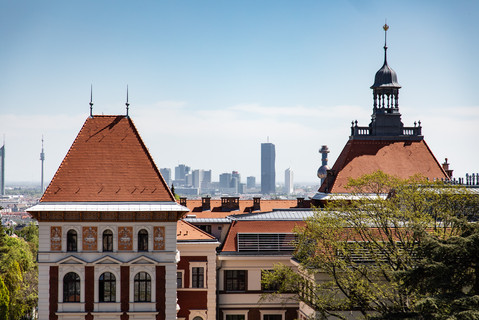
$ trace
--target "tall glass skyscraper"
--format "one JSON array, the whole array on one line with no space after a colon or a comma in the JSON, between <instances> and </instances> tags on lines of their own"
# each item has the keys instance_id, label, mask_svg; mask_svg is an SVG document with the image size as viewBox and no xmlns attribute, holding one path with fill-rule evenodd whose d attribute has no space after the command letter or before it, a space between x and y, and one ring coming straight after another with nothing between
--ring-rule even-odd
<instances>
[{"instance_id":1,"label":"tall glass skyscraper","mask_svg":"<svg viewBox=\"0 0 479 320\"><path fill-rule=\"evenodd\" d=\"M271 143L262 143L261 146L261 194L268 194L275 193L275 145Z\"/></svg>"}]
</instances>

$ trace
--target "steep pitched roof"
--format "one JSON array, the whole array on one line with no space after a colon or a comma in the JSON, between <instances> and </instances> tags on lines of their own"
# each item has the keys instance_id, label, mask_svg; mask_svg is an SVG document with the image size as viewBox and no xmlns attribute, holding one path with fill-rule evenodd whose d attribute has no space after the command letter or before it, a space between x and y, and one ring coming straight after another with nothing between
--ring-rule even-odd
<instances>
[{"instance_id":1,"label":"steep pitched roof","mask_svg":"<svg viewBox=\"0 0 479 320\"><path fill-rule=\"evenodd\" d=\"M436 179L448 179L448 176L431 151L424 140L417 141L379 140L358 140L354 139L348 141L332 168L332 174L328 176L320 187L319 192L339 193L348 192L346 187L349 178L358 178L363 175L372 173L379 170L402 179L406 179L416 174L420 174L431 180Z\"/></svg>"},{"instance_id":2,"label":"steep pitched roof","mask_svg":"<svg viewBox=\"0 0 479 320\"><path fill-rule=\"evenodd\" d=\"M201 241L207 241L216 240L215 237L207 233L195 226L183 220L179 220L177 223L177 240L181 242L182 241L190 241L194 240Z\"/></svg>"},{"instance_id":3,"label":"steep pitched roof","mask_svg":"<svg viewBox=\"0 0 479 320\"><path fill-rule=\"evenodd\" d=\"M173 195L166 184L141 138L131 119L125 116L102 116L96 115L87 119L40 201L45 202L67 202L154 201L174 201Z\"/></svg>"}]
</instances>

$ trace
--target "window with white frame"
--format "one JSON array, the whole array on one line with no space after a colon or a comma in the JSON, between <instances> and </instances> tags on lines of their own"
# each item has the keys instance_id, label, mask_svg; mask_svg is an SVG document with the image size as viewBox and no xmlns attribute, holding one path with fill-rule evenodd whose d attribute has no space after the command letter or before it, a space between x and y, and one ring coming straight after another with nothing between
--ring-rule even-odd
<instances>
[{"instance_id":1,"label":"window with white frame","mask_svg":"<svg viewBox=\"0 0 479 320\"><path fill-rule=\"evenodd\" d=\"M260 319L263 320L284 320L286 311L284 310L260 310Z\"/></svg>"},{"instance_id":2,"label":"window with white frame","mask_svg":"<svg viewBox=\"0 0 479 320\"><path fill-rule=\"evenodd\" d=\"M244 310L223 310L223 320L248 320L248 315L247 317L248 311Z\"/></svg>"},{"instance_id":3,"label":"window with white frame","mask_svg":"<svg viewBox=\"0 0 479 320\"><path fill-rule=\"evenodd\" d=\"M206 262L190 262L190 280L190 288L206 288Z\"/></svg>"},{"instance_id":4,"label":"window with white frame","mask_svg":"<svg viewBox=\"0 0 479 320\"><path fill-rule=\"evenodd\" d=\"M149 274L145 272L140 272L135 275L134 280L134 301L137 302L150 302L151 300L151 278Z\"/></svg>"},{"instance_id":5,"label":"window with white frame","mask_svg":"<svg viewBox=\"0 0 479 320\"><path fill-rule=\"evenodd\" d=\"M177 274L176 280L177 288L183 288L184 284L183 286L183 271L178 269Z\"/></svg>"}]
</instances>

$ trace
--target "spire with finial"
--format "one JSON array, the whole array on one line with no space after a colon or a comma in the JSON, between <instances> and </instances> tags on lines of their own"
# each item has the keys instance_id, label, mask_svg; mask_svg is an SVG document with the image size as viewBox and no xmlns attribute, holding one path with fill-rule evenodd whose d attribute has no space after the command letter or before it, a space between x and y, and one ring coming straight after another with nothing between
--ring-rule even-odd
<instances>
[{"instance_id":1,"label":"spire with finial","mask_svg":"<svg viewBox=\"0 0 479 320\"><path fill-rule=\"evenodd\" d=\"M387 63L387 48L388 50L387 43L387 32L389 28L389 27L386 22L384 26L383 25L383 29L385 32L385 40L384 49L385 53L384 62L385 66Z\"/></svg>"},{"instance_id":2,"label":"spire with finial","mask_svg":"<svg viewBox=\"0 0 479 320\"><path fill-rule=\"evenodd\" d=\"M93 117L93 113L92 115L93 109L92 94L92 84L91 86L91 91L90 104L89 102L90 108L90 117Z\"/></svg>"},{"instance_id":3,"label":"spire with finial","mask_svg":"<svg viewBox=\"0 0 479 320\"><path fill-rule=\"evenodd\" d=\"M128 84L127 86L127 91L126 104L125 102L126 108L126 116L129 117L129 107L130 103L129 105L128 89Z\"/></svg>"}]
</instances>

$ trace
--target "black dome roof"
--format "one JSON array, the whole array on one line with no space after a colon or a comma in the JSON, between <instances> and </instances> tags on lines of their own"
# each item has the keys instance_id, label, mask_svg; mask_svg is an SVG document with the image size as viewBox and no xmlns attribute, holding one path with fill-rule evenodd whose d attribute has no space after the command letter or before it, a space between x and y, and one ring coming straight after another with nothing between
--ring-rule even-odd
<instances>
[{"instance_id":1,"label":"black dome roof","mask_svg":"<svg viewBox=\"0 0 479 320\"><path fill-rule=\"evenodd\" d=\"M397 81L397 75L395 71L387 64L387 48L386 46L384 47L385 51L385 57L383 66L376 72L374 84L371 87L371 89L378 88L401 88L401 87Z\"/></svg>"}]
</instances>

